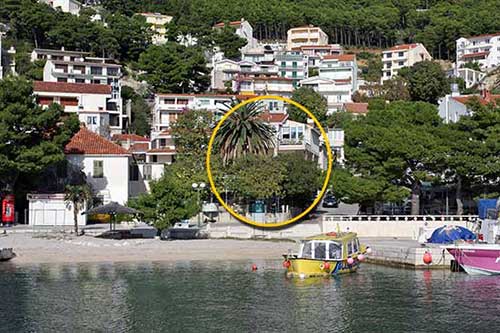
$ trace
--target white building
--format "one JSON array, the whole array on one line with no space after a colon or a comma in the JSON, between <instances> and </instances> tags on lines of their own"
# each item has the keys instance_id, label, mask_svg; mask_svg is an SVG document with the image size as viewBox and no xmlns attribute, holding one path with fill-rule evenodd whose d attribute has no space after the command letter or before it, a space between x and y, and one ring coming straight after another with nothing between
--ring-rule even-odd
<instances>
[{"instance_id":1,"label":"white building","mask_svg":"<svg viewBox=\"0 0 500 333\"><path fill-rule=\"evenodd\" d=\"M253 28L248 21L243 18L238 21L234 21L227 23L227 25L235 29L235 34L243 38L247 41L247 45L242 48L242 52L247 49L251 49L257 47L257 39L253 37ZM214 29L221 29L225 27L226 23L220 22L214 25Z\"/></svg>"},{"instance_id":2,"label":"white building","mask_svg":"<svg viewBox=\"0 0 500 333\"><path fill-rule=\"evenodd\" d=\"M282 77L251 76L239 76L233 83L233 91L243 95L277 95L285 97L291 97L295 88L293 79Z\"/></svg>"},{"instance_id":3,"label":"white building","mask_svg":"<svg viewBox=\"0 0 500 333\"><path fill-rule=\"evenodd\" d=\"M3 79L3 69L2 52L2 37L3 35L0 31L0 80Z\"/></svg>"},{"instance_id":4,"label":"white building","mask_svg":"<svg viewBox=\"0 0 500 333\"><path fill-rule=\"evenodd\" d=\"M79 12L81 8L81 4L79 1L73 0L41 0L39 1L48 5L57 10L57 9L74 15L79 15Z\"/></svg>"},{"instance_id":5,"label":"white building","mask_svg":"<svg viewBox=\"0 0 500 333\"><path fill-rule=\"evenodd\" d=\"M63 107L65 112L78 114L80 122L87 124L88 129L104 136L109 136L110 134L121 133L122 127L122 116L119 110L116 109L113 99L111 86L98 84L83 84L34 81L34 93L37 97L37 102L42 106L46 107L53 103L58 103Z\"/></svg>"},{"instance_id":6,"label":"white building","mask_svg":"<svg viewBox=\"0 0 500 333\"><path fill-rule=\"evenodd\" d=\"M173 18L172 16L165 15L158 13L140 13L140 15L146 18L146 22L151 25L151 29L154 33L152 39L153 44L159 45L165 43L167 40L166 34L167 32L165 25L171 22Z\"/></svg>"},{"instance_id":7,"label":"white building","mask_svg":"<svg viewBox=\"0 0 500 333\"><path fill-rule=\"evenodd\" d=\"M382 81L390 79L397 75L399 69L413 66L415 63L426 60L432 60L431 56L422 43L415 43L413 44L408 44L398 45L383 51L382 56L383 69L382 70Z\"/></svg>"},{"instance_id":8,"label":"white building","mask_svg":"<svg viewBox=\"0 0 500 333\"><path fill-rule=\"evenodd\" d=\"M482 91L481 95L460 95L457 87L454 87L451 94L449 94L439 100L438 105L438 110L439 116L443 119L445 123L455 123L463 116L467 116L472 115L472 110L466 104L473 99L477 99L482 105L486 105L489 103L499 105L500 101L500 95L492 95L489 91L485 90Z\"/></svg>"},{"instance_id":9,"label":"white building","mask_svg":"<svg viewBox=\"0 0 500 333\"><path fill-rule=\"evenodd\" d=\"M456 42L456 70L463 68L466 63L478 63L481 68L486 71L496 68L500 63L500 33L495 33L493 34L487 34L469 37L470 38L459 38Z\"/></svg>"},{"instance_id":10,"label":"white building","mask_svg":"<svg viewBox=\"0 0 500 333\"><path fill-rule=\"evenodd\" d=\"M321 28L310 25L306 26L289 29L287 33L287 49L292 50L296 48L308 45L324 45L328 44L328 38L327 34L323 32Z\"/></svg>"},{"instance_id":11,"label":"white building","mask_svg":"<svg viewBox=\"0 0 500 333\"><path fill-rule=\"evenodd\" d=\"M299 81L304 79L308 77L308 57L301 52L295 51L287 51L276 54L275 59L275 63L278 67L279 75L284 78L292 79L294 87L298 87Z\"/></svg>"},{"instance_id":12,"label":"white building","mask_svg":"<svg viewBox=\"0 0 500 333\"><path fill-rule=\"evenodd\" d=\"M300 86L310 88L312 89L321 95L327 100L328 108L328 112L331 113L337 111L342 108L343 104L351 101L352 91L352 85L351 80L336 80L325 78L319 76L316 76L300 81Z\"/></svg>"},{"instance_id":13,"label":"white building","mask_svg":"<svg viewBox=\"0 0 500 333\"><path fill-rule=\"evenodd\" d=\"M329 44L327 45L309 45L298 47L293 49L293 51L298 51L303 53L308 58L308 62L309 68L316 68L320 65L321 59L325 56L335 55L337 56L343 54L343 48L338 44Z\"/></svg>"},{"instance_id":14,"label":"white building","mask_svg":"<svg viewBox=\"0 0 500 333\"><path fill-rule=\"evenodd\" d=\"M211 90L222 91L231 88L232 90L233 81L238 79L238 77L251 75L256 76L278 76L278 66L274 64L274 62L269 63L265 62L257 63L245 60L237 62L229 59L224 59L215 63L212 69L211 82Z\"/></svg>"},{"instance_id":15,"label":"white building","mask_svg":"<svg viewBox=\"0 0 500 333\"><path fill-rule=\"evenodd\" d=\"M126 150L120 146L87 129L83 126L78 133L72 138L65 148L66 157L69 163L83 171L96 196L105 204L114 201L124 205L128 201L129 195L129 161L131 154Z\"/></svg>"},{"instance_id":16,"label":"white building","mask_svg":"<svg viewBox=\"0 0 500 333\"><path fill-rule=\"evenodd\" d=\"M123 102L121 96L121 65L115 64L113 59L90 57L89 53L74 51L38 49L34 49L31 55L31 61L42 60L46 60L43 72L43 82L86 84L98 84L107 86L111 88L110 95L106 100L103 110L109 111L109 123L111 127L112 134L119 133L128 126L130 116L127 111L123 106Z\"/></svg>"}]
</instances>

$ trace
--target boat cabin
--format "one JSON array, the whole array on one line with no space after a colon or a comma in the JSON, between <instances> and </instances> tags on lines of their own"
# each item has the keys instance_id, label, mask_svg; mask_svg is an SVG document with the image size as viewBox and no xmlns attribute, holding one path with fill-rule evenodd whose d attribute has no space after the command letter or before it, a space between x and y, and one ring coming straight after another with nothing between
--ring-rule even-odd
<instances>
[{"instance_id":1,"label":"boat cabin","mask_svg":"<svg viewBox=\"0 0 500 333\"><path fill-rule=\"evenodd\" d=\"M339 239L335 240L327 239L308 239L303 241L301 245L298 258L305 259L328 260L342 260L358 252L360 249L359 239L355 238L351 238L349 239Z\"/></svg>"}]
</instances>

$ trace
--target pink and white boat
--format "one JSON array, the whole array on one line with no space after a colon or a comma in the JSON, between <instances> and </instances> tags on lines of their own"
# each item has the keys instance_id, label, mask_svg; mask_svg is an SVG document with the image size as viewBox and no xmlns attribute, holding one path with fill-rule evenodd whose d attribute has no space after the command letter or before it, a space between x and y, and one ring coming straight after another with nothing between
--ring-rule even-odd
<instances>
[{"instance_id":1,"label":"pink and white boat","mask_svg":"<svg viewBox=\"0 0 500 333\"><path fill-rule=\"evenodd\" d=\"M500 244L479 244L460 244L445 246L447 250L463 268L468 274L474 274L491 275L500 274Z\"/></svg>"}]
</instances>

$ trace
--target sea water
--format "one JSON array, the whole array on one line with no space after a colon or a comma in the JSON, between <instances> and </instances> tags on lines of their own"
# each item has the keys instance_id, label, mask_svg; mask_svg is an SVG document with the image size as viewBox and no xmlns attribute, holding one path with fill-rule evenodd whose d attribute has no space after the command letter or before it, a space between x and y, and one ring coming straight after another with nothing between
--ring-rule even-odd
<instances>
[{"instance_id":1,"label":"sea water","mask_svg":"<svg viewBox=\"0 0 500 333\"><path fill-rule=\"evenodd\" d=\"M470 276L463 273L452 273L446 270L408 270L369 265L362 266L358 272L328 279L286 279L280 261L257 261L257 271L251 271L252 262L205 262L190 261L170 263L86 264L16 266L14 262L0 263L0 332L277 332L465 332L500 332L500 277L488 276Z\"/></svg>"}]
</instances>

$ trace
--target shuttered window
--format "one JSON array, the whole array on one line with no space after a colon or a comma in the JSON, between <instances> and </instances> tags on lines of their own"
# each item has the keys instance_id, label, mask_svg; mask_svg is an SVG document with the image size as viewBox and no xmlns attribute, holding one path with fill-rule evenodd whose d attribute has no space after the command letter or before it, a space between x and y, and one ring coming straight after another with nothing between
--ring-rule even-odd
<instances>
[{"instance_id":1,"label":"shuttered window","mask_svg":"<svg viewBox=\"0 0 500 333\"><path fill-rule=\"evenodd\" d=\"M101 160L94 160L93 165L93 178L103 178L103 161Z\"/></svg>"}]
</instances>

